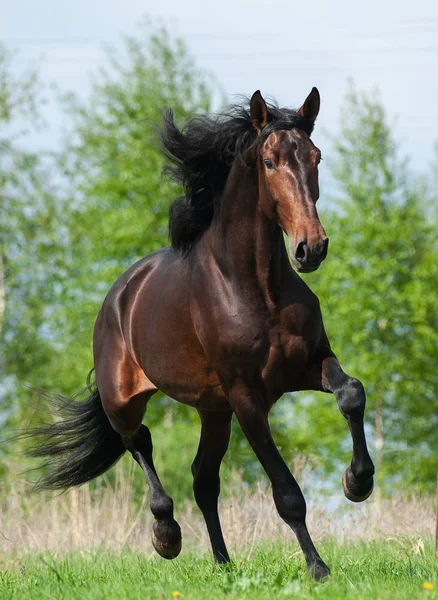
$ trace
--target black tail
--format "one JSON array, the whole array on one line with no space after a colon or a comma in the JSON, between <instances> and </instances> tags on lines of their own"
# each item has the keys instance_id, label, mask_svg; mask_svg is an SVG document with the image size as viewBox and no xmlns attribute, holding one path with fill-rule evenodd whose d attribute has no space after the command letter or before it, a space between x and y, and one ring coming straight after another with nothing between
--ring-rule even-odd
<instances>
[{"instance_id":1,"label":"black tail","mask_svg":"<svg viewBox=\"0 0 438 600\"><path fill-rule=\"evenodd\" d=\"M45 473L36 485L36 489L65 489L82 484L104 473L122 456L126 449L121 437L112 427L103 409L99 392L96 386L89 383L86 389L89 393L85 401L79 401L59 395L49 396L49 403L51 411L58 420L51 424L44 424L22 434L23 438L40 438L41 442L36 444L27 451L28 456L42 457L47 460L43 465Z\"/></svg>"}]
</instances>

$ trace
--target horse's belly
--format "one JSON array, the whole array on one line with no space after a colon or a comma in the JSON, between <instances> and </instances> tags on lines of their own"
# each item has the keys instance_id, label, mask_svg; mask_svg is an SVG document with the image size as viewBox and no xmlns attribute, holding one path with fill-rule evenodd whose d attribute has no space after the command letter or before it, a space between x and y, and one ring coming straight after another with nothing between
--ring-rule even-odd
<instances>
[{"instance_id":1,"label":"horse's belly","mask_svg":"<svg viewBox=\"0 0 438 600\"><path fill-rule=\"evenodd\" d=\"M229 407L219 383L218 377L209 364L202 347L194 331L188 306L183 303L179 304L177 312L173 306L165 307L166 302L161 302L160 311L153 311L147 327L145 329L140 351L138 352L140 365L147 376L157 388L170 397L178 401L191 406L213 410L218 410Z\"/></svg>"},{"instance_id":2,"label":"horse's belly","mask_svg":"<svg viewBox=\"0 0 438 600\"><path fill-rule=\"evenodd\" d=\"M196 352L196 346L189 349L186 344L171 346L161 341L154 353L141 365L144 371L157 388L170 397L182 403L202 409L209 410L222 410L230 407L224 395L216 374L211 370L205 357L201 352Z\"/></svg>"}]
</instances>

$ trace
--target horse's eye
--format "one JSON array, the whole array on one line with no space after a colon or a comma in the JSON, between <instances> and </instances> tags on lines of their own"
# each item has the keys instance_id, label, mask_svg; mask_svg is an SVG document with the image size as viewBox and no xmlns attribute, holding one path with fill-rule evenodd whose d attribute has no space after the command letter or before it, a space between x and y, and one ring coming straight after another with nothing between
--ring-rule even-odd
<instances>
[{"instance_id":1,"label":"horse's eye","mask_svg":"<svg viewBox=\"0 0 438 600\"><path fill-rule=\"evenodd\" d=\"M268 159L264 159L264 163L267 167L269 169L273 169L273 165L272 161Z\"/></svg>"}]
</instances>

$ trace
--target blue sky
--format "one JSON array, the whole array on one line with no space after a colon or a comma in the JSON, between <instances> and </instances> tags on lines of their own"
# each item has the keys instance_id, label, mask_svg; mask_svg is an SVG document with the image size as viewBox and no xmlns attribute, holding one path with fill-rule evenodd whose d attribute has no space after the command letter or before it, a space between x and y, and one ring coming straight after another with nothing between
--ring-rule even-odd
<instances>
[{"instance_id":1,"label":"blue sky","mask_svg":"<svg viewBox=\"0 0 438 600\"><path fill-rule=\"evenodd\" d=\"M174 34L185 39L199 67L215 75L232 101L232 94L250 94L259 87L263 94L273 96L283 105L299 106L314 85L320 88L322 107L314 137L315 142L324 149L327 145L323 130L335 132L342 100L347 88L349 78L353 78L358 88L368 90L378 88L403 152L410 155L414 169L425 169L432 157L433 144L438 138L437 94L438 40L438 3L430 0L349 2L345 0L301 2L281 0L239 0L210 3L193 0L140 1L88 0L0 0L0 38L8 47L20 50L17 66L23 67L42 58L41 75L47 81L55 82L61 90L72 90L86 97L92 72L104 62L103 46L108 43L118 45L123 35L138 33L138 23L146 16L164 21ZM66 118L51 104L46 112L52 130L37 142L54 147Z\"/></svg>"}]
</instances>

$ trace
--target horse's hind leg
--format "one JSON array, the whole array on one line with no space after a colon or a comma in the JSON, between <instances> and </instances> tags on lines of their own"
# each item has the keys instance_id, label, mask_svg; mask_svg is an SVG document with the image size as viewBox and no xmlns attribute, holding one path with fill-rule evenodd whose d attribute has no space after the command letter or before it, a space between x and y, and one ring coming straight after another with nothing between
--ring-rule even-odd
<instances>
[{"instance_id":1,"label":"horse's hind leg","mask_svg":"<svg viewBox=\"0 0 438 600\"><path fill-rule=\"evenodd\" d=\"M151 435L149 430L145 425L141 425L140 429L131 437L124 437L123 439L126 447L140 466L145 474L150 488L151 496L150 507L155 519L153 526L152 542L157 552L164 558L169 559L173 559L180 553L182 544L180 526L174 518L173 509L173 501L171 497L167 495L160 481L154 466L152 455L153 448Z\"/></svg>"},{"instance_id":2,"label":"horse's hind leg","mask_svg":"<svg viewBox=\"0 0 438 600\"><path fill-rule=\"evenodd\" d=\"M229 443L232 411L222 412L215 412L199 411L202 424L201 437L197 454L192 466L192 471L194 478L194 492L197 503L203 514L209 534L215 562L220 563L226 563L230 561L223 537L218 512L218 499L220 491L220 480L219 475L220 465Z\"/></svg>"},{"instance_id":3,"label":"horse's hind leg","mask_svg":"<svg viewBox=\"0 0 438 600\"><path fill-rule=\"evenodd\" d=\"M95 362L97 382L104 409L113 428L121 435L125 445L145 473L151 492L150 508L156 520L153 526L152 542L158 553L163 557L168 559L175 558L181 550L181 530L173 515L173 501L165 492L154 467L152 456L152 442L149 430L142 422L148 400L157 390L130 356L121 340L118 336L111 344L107 341L106 347L111 347L112 351L102 354L95 352Z\"/></svg>"}]
</instances>

